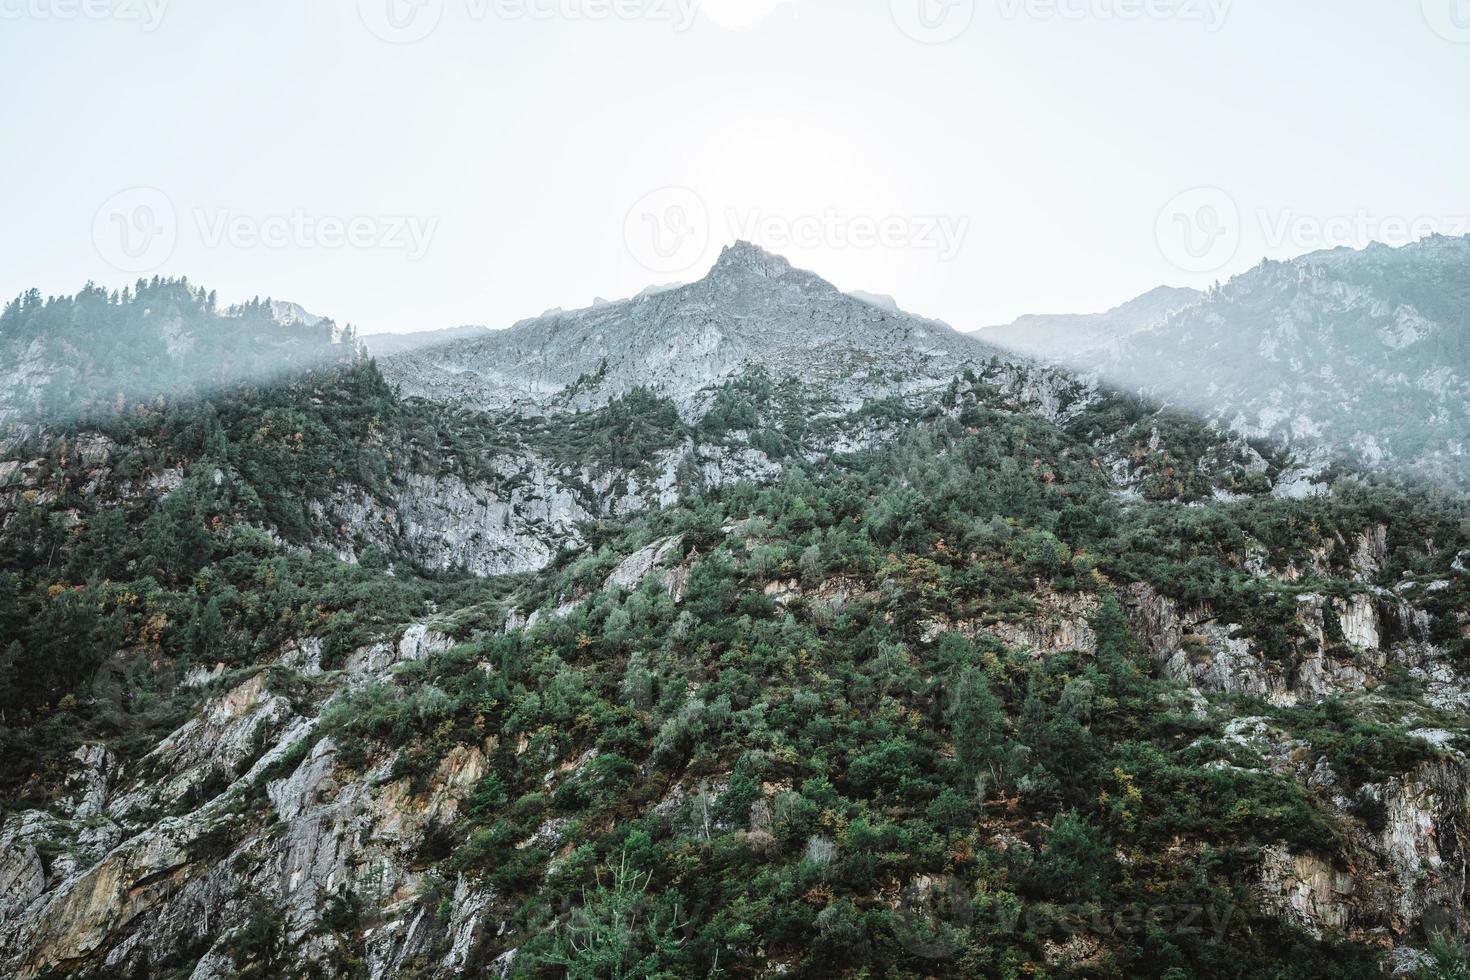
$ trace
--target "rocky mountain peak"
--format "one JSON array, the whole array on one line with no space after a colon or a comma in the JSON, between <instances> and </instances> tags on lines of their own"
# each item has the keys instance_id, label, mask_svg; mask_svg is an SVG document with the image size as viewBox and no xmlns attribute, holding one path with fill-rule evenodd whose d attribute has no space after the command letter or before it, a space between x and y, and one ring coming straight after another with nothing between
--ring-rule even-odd
<instances>
[{"instance_id":1,"label":"rocky mountain peak","mask_svg":"<svg viewBox=\"0 0 1470 980\"><path fill-rule=\"evenodd\" d=\"M754 277L769 279L779 279L794 271L788 259L771 253L748 241L740 240L725 247L709 274L708 278L715 281Z\"/></svg>"},{"instance_id":2,"label":"rocky mountain peak","mask_svg":"<svg viewBox=\"0 0 1470 980\"><path fill-rule=\"evenodd\" d=\"M387 380L405 394L484 407L545 410L558 405L592 409L636 388L646 388L671 399L693 418L722 384L755 367L777 378L797 377L847 398L886 397L910 384L946 384L964 365L998 353L940 324L845 294L827 280L749 242L739 241L726 247L708 274L698 282L635 299L524 321L507 330L386 359L382 366ZM871 371L872 364L885 364L883 372Z\"/></svg>"}]
</instances>

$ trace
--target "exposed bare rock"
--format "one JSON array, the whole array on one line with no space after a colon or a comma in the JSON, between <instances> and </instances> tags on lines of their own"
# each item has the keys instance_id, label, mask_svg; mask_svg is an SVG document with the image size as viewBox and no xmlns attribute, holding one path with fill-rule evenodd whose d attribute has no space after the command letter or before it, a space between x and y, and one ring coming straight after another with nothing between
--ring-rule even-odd
<instances>
[{"instance_id":1,"label":"exposed bare rock","mask_svg":"<svg viewBox=\"0 0 1470 980\"><path fill-rule=\"evenodd\" d=\"M1445 651L1413 638L1386 644L1380 597L1362 592L1344 601L1307 593L1298 597L1298 623L1308 639L1289 662L1265 658L1237 624L1222 622L1210 608L1184 609L1146 584L1126 590L1127 610L1139 635L1169 675L1207 691L1258 695L1282 706L1315 701L1331 695L1372 689L1387 679L1391 664L1403 666L1429 686L1431 703L1452 704L1468 681L1453 667ZM1329 611L1338 624L1343 643L1335 646L1326 622Z\"/></svg>"},{"instance_id":2,"label":"exposed bare rock","mask_svg":"<svg viewBox=\"0 0 1470 980\"><path fill-rule=\"evenodd\" d=\"M1267 902L1276 905L1281 913L1310 934L1320 938L1326 930L1344 932L1351 919L1350 901L1354 891L1354 881L1350 875L1311 855L1294 854L1282 848L1270 848L1265 851L1262 869L1262 893Z\"/></svg>"},{"instance_id":3,"label":"exposed bare rock","mask_svg":"<svg viewBox=\"0 0 1470 980\"><path fill-rule=\"evenodd\" d=\"M683 536L675 536L657 541L628 557L609 575L604 584L604 591L619 589L634 589L657 570L661 569L670 557L682 546ZM669 572L664 572L662 576L664 584L668 586Z\"/></svg>"}]
</instances>

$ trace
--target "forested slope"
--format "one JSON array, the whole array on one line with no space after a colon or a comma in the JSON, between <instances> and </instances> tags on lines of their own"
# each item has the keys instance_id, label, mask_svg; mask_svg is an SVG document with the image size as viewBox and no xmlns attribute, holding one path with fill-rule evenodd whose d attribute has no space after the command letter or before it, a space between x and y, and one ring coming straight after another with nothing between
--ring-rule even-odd
<instances>
[{"instance_id":1,"label":"forested slope","mask_svg":"<svg viewBox=\"0 0 1470 980\"><path fill-rule=\"evenodd\" d=\"M9 640L0 669L5 814L0 825L0 962L15 976L940 976L1378 976L1386 964L1432 976L1431 954L1463 970L1470 793L1466 715L1470 528L1460 495L1340 472L1326 494L1295 500L1273 494L1287 458L1144 400L980 350L943 385L895 377L891 395L849 404L829 387L755 365L690 396L644 388L537 413L403 397L357 354L279 376L130 394L119 411L82 392L89 410L15 426L0 467L0 621ZM230 328L204 298L191 332Z\"/></svg>"}]
</instances>

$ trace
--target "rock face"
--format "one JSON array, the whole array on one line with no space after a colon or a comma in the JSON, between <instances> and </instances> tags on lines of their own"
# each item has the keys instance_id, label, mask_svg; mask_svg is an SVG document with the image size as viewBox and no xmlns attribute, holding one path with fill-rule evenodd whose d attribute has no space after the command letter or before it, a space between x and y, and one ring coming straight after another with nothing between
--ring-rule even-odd
<instances>
[{"instance_id":1,"label":"rock face","mask_svg":"<svg viewBox=\"0 0 1470 980\"><path fill-rule=\"evenodd\" d=\"M1366 827L1344 820L1345 827L1352 827L1348 863L1338 865L1282 847L1267 848L1261 859L1261 892L1265 901L1287 920L1315 936L1334 934L1372 942L1375 937L1403 935L1419 928L1431 933L1463 934L1467 926L1467 863L1465 847L1470 841L1470 761L1457 752L1445 761L1428 763L1403 776L1357 788L1354 800L1344 794L1350 790L1308 746L1296 745L1286 766L1331 799L1345 818L1351 809L1371 806L1382 816ZM1245 744L1279 738L1264 725ZM1271 748L1263 748L1262 758L1275 754Z\"/></svg>"},{"instance_id":2,"label":"rock face","mask_svg":"<svg viewBox=\"0 0 1470 980\"><path fill-rule=\"evenodd\" d=\"M390 506L355 488L345 488L330 504L317 508L325 526L343 529L336 548L343 559L356 562L365 547L374 546L386 554L401 554L426 567L443 570L462 569L482 577L538 570L548 565L558 549L580 543L580 524L592 518L579 499L541 459L519 454L496 459L500 472L494 483L469 483L460 477L405 473L399 476L400 491ZM501 490L512 476L517 478L514 489Z\"/></svg>"},{"instance_id":3,"label":"rock face","mask_svg":"<svg viewBox=\"0 0 1470 980\"><path fill-rule=\"evenodd\" d=\"M955 632L972 639L987 637L997 639L1009 646L1030 650L1039 656L1077 650L1094 651L1098 640L1089 622L1099 609L1099 603L1095 596L1084 594L1061 595L1049 590L1039 590L1035 596L1033 610L1029 615L986 621L933 621L927 624L923 637L927 641L949 632Z\"/></svg>"},{"instance_id":4,"label":"rock face","mask_svg":"<svg viewBox=\"0 0 1470 980\"><path fill-rule=\"evenodd\" d=\"M59 803L56 814L28 811L6 819L0 841L0 972L26 980L59 969L103 977L161 968L184 951L194 951L196 978L233 976L242 926L268 927L292 949L293 970L314 963L332 973L339 952L321 917L347 894L372 907L378 923L369 931L367 976L392 977L410 959L442 958L445 976L463 961L493 897L461 882L448 932L419 901L427 880L415 869L415 856L436 827L448 825L486 773L486 747L457 746L415 790L409 778L392 776L392 758L376 760L363 772L341 763L336 745L314 735L321 698L304 706L270 690L264 670L227 686L130 773L113 773L110 755L98 746L79 751L71 783L82 792ZM415 624L397 641L358 650L322 693L342 684L360 684L445 649L449 641L426 624ZM269 801L268 821L251 815L248 799ZM47 862L40 854L64 840L67 853ZM302 664L303 648L294 646L285 659Z\"/></svg>"},{"instance_id":5,"label":"rock face","mask_svg":"<svg viewBox=\"0 0 1470 980\"><path fill-rule=\"evenodd\" d=\"M847 404L895 393L894 377L908 378L907 384L946 383L963 365L1001 356L999 350L972 340L944 325L848 296L812 273L794 269L787 261L744 242L728 247L706 279L684 287L570 313L556 312L494 333L385 359L382 370L403 393L488 408L536 412L552 406L589 409L638 387L647 387L692 413L701 392L758 366L775 377L796 376L811 386L841 388Z\"/></svg>"},{"instance_id":6,"label":"rock face","mask_svg":"<svg viewBox=\"0 0 1470 980\"><path fill-rule=\"evenodd\" d=\"M657 570L663 567L670 557L676 553L683 543L683 536L674 536L653 543L625 559L608 577L604 585L605 590L635 588ZM663 580L667 585L672 573L664 573Z\"/></svg>"},{"instance_id":7,"label":"rock face","mask_svg":"<svg viewBox=\"0 0 1470 980\"><path fill-rule=\"evenodd\" d=\"M1353 785L1334 771L1318 747L1280 732L1270 718L1243 717L1228 723L1226 742L1244 747L1262 769L1288 773L1339 814L1348 833L1346 863L1338 864L1285 848L1267 849L1261 860L1261 895L1284 919L1314 935L1345 935L1369 942L1423 928L1463 934L1467 923L1470 828L1470 759L1451 747L1450 733L1425 728L1412 734L1445 755L1381 782ZM1399 674L1418 682L1430 706L1459 715L1470 702L1470 679L1444 649L1428 642L1423 632L1428 617L1399 592L1368 585L1381 566L1382 528L1370 528L1351 548L1338 548L1365 591L1342 599L1307 593L1297 596L1297 641L1284 659L1272 658L1238 625L1224 620L1208 607L1185 609L1144 584L1125 592L1127 610L1139 635L1166 673L1199 692L1250 696L1283 708L1313 705L1328 697L1369 696ZM1301 574L1294 568L1283 575L1282 587ZM1333 550L1328 542L1316 556L1324 562Z\"/></svg>"},{"instance_id":8,"label":"rock face","mask_svg":"<svg viewBox=\"0 0 1470 980\"><path fill-rule=\"evenodd\" d=\"M1273 660L1263 655L1236 624L1223 621L1209 607L1181 610L1176 603L1143 584L1128 592L1129 611L1137 629L1168 674L1203 690L1256 695L1283 707L1373 688L1386 681L1392 667L1399 667L1425 686L1428 703L1450 710L1463 710L1470 687L1453 665L1448 651L1413 633L1392 642L1384 643L1381 607L1416 624L1424 619L1394 593L1366 593L1341 601L1310 594L1298 596L1298 624L1305 637L1285 659ZM1329 637L1326 622L1328 614L1339 625L1340 643Z\"/></svg>"}]
</instances>

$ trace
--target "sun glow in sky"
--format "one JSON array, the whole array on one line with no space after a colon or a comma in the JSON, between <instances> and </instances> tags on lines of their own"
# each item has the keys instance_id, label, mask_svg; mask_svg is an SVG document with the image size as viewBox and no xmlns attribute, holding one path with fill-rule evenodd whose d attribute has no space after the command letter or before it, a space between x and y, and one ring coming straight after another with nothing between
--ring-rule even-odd
<instances>
[{"instance_id":1,"label":"sun glow in sky","mask_svg":"<svg viewBox=\"0 0 1470 980\"><path fill-rule=\"evenodd\" d=\"M7 234L0 238L0 291L72 292L89 279L118 287L141 275L187 275L231 300L271 294L370 331L507 324L545 309L634 294L649 283L697 279L727 241L748 236L847 288L893 294L905 308L970 329L1032 313L1101 310L1162 283L1205 285L1273 257L1422 230L1470 232L1463 165L1470 152L1462 100L1470 82L1470 37L1415 3L1367 4L1345 19L1338 0L1161 0L1151 5L1073 0L639 0L272 0L245 5L119 0L105 19L76 15L73 4L9 1L0 38Z\"/></svg>"},{"instance_id":2,"label":"sun glow in sky","mask_svg":"<svg viewBox=\"0 0 1470 980\"><path fill-rule=\"evenodd\" d=\"M742 29L750 27L762 21L781 7L795 8L797 0L702 0L698 7L699 11L716 24L727 29Z\"/></svg>"}]
</instances>

